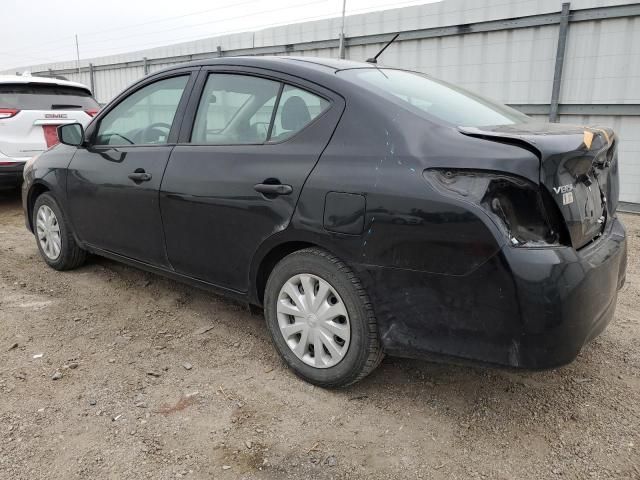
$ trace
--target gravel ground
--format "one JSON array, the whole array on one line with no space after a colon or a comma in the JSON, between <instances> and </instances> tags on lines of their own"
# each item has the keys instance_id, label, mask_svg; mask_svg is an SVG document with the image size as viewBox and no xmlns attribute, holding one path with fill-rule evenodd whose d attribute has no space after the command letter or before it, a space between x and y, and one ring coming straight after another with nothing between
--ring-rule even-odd
<instances>
[{"instance_id":1,"label":"gravel ground","mask_svg":"<svg viewBox=\"0 0 640 480\"><path fill-rule=\"evenodd\" d=\"M389 358L369 378L345 390L325 391L300 381L284 367L271 345L263 320L240 305L195 289L100 258L93 258L78 271L58 273L41 262L32 236L25 230L20 205L14 196L3 195L0 204L0 479L134 478L265 479L528 478L640 478L640 276L639 272L640 216L622 215L628 229L630 246L628 280L619 297L615 322L569 366L540 374L443 365Z\"/></svg>"}]
</instances>

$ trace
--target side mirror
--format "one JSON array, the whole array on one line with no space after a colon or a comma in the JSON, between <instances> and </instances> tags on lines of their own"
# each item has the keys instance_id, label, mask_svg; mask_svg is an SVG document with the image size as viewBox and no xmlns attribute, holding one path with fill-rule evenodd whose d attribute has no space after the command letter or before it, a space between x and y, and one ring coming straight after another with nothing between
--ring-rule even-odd
<instances>
[{"instance_id":1,"label":"side mirror","mask_svg":"<svg viewBox=\"0 0 640 480\"><path fill-rule=\"evenodd\" d=\"M84 132L83 127L80 123L72 123L59 126L57 130L58 132L58 137L61 143L72 146L78 146L82 145L84 136Z\"/></svg>"}]
</instances>

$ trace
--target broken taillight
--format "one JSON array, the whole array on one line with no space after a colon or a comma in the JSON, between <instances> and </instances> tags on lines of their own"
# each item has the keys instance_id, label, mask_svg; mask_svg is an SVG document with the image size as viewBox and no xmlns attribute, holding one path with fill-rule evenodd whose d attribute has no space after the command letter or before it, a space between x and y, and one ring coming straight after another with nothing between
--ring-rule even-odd
<instances>
[{"instance_id":1,"label":"broken taillight","mask_svg":"<svg viewBox=\"0 0 640 480\"><path fill-rule=\"evenodd\" d=\"M466 170L429 169L424 172L425 178L438 190L447 195L454 195L462 200L478 205L493 219L495 224L507 235L512 245L516 246L557 245L566 244L567 236L566 227L541 188L528 180L515 176L501 173Z\"/></svg>"}]
</instances>

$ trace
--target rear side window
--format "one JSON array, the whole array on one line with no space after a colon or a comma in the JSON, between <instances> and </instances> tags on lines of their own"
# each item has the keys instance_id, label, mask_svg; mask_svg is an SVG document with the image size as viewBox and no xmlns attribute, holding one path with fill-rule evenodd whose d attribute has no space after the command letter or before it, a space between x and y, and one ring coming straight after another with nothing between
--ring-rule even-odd
<instances>
[{"instance_id":1,"label":"rear side window","mask_svg":"<svg viewBox=\"0 0 640 480\"><path fill-rule=\"evenodd\" d=\"M453 125L474 127L520 123L529 121L529 117L511 108L481 97L458 87L428 77L418 73L398 70L377 68L363 68L340 71L339 74L365 88L379 95L390 97L419 112L424 112Z\"/></svg>"},{"instance_id":2,"label":"rear side window","mask_svg":"<svg viewBox=\"0 0 640 480\"><path fill-rule=\"evenodd\" d=\"M280 88L280 83L262 78L243 75L229 74L210 74L205 85L198 109L192 134L191 142L202 144L256 144L263 143L267 138L277 95Z\"/></svg>"},{"instance_id":3,"label":"rear side window","mask_svg":"<svg viewBox=\"0 0 640 480\"><path fill-rule=\"evenodd\" d=\"M293 136L329 107L330 103L326 100L305 90L275 81L249 75L213 73L208 77L197 112L191 139L192 143L216 145L258 144L281 141Z\"/></svg>"},{"instance_id":4,"label":"rear side window","mask_svg":"<svg viewBox=\"0 0 640 480\"><path fill-rule=\"evenodd\" d=\"M166 144L176 112L188 80L189 76L178 76L157 81L138 90L127 97L101 119L95 143L97 145L135 145Z\"/></svg>"},{"instance_id":5,"label":"rear side window","mask_svg":"<svg viewBox=\"0 0 640 480\"><path fill-rule=\"evenodd\" d=\"M5 108L13 108L21 110L86 110L99 108L98 103L93 99L88 91L81 88L51 84L28 83L24 84L18 83L13 84L9 83L0 83L0 107Z\"/></svg>"},{"instance_id":6,"label":"rear side window","mask_svg":"<svg viewBox=\"0 0 640 480\"><path fill-rule=\"evenodd\" d=\"M287 85L283 91L279 103L271 135L270 140L275 142L285 140L301 130L315 118L328 108L329 102L323 98L301 89Z\"/></svg>"}]
</instances>

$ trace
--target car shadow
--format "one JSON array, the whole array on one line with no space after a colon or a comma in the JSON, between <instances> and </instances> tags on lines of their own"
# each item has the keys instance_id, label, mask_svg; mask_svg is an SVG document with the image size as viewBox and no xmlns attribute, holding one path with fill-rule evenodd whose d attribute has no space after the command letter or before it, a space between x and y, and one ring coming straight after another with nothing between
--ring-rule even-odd
<instances>
[{"instance_id":1,"label":"car shadow","mask_svg":"<svg viewBox=\"0 0 640 480\"><path fill-rule=\"evenodd\" d=\"M22 213L20 192L17 189L13 188L6 189L0 188L0 216L3 217L20 215Z\"/></svg>"},{"instance_id":2,"label":"car shadow","mask_svg":"<svg viewBox=\"0 0 640 480\"><path fill-rule=\"evenodd\" d=\"M21 193L19 189L15 188L0 188L0 206L15 204L19 204L21 200Z\"/></svg>"}]
</instances>

